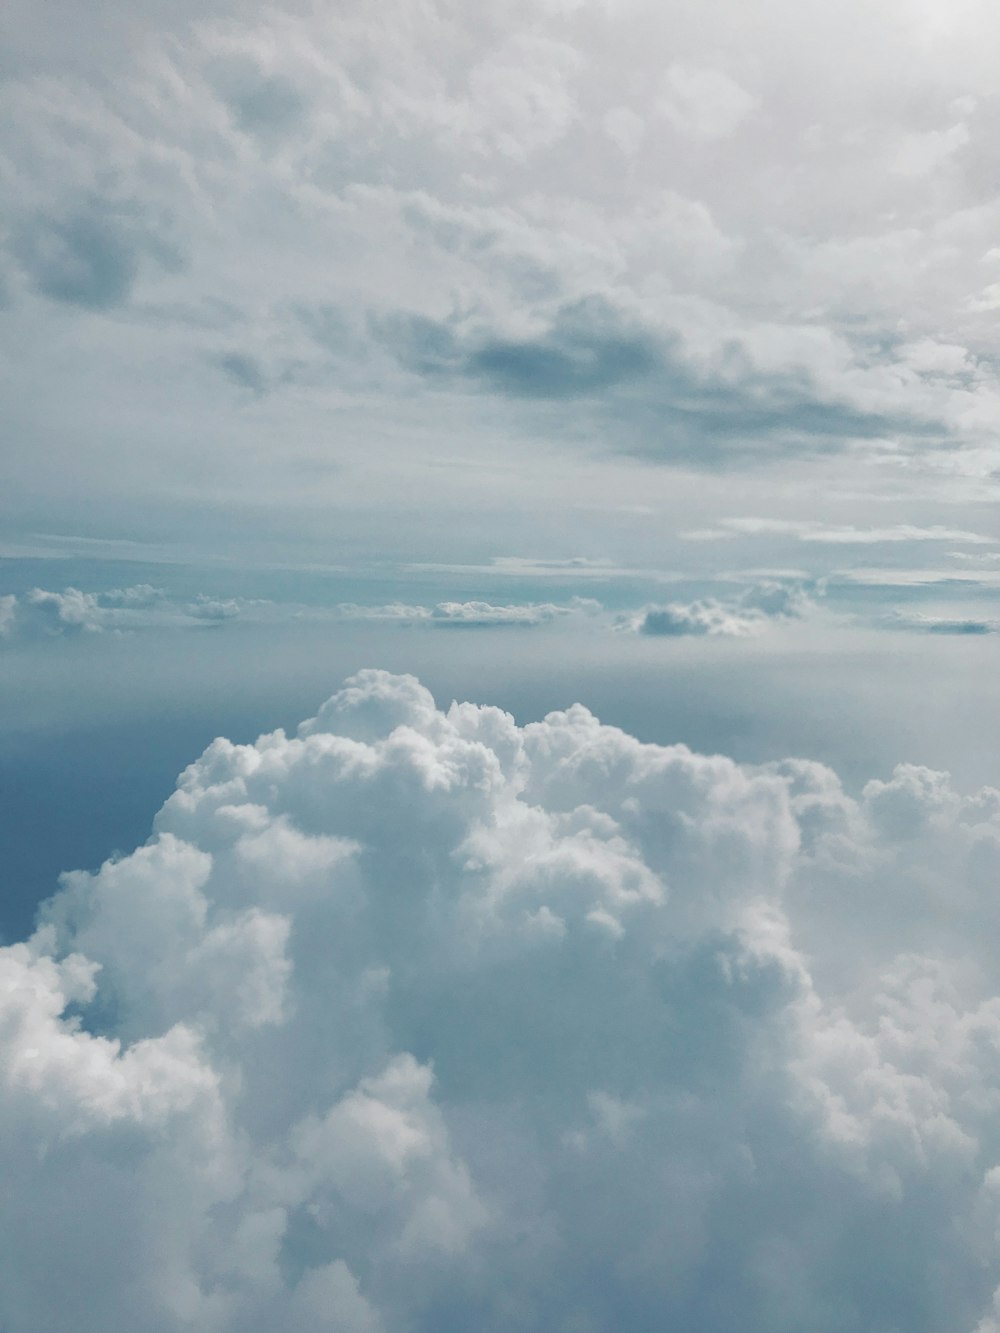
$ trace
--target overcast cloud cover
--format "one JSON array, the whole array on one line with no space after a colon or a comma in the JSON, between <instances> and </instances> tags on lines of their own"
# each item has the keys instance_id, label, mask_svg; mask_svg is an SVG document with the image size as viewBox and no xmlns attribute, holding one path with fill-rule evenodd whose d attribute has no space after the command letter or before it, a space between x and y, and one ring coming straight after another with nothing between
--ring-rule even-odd
<instances>
[{"instance_id":1,"label":"overcast cloud cover","mask_svg":"<svg viewBox=\"0 0 1000 1333\"><path fill-rule=\"evenodd\" d=\"M3 1333L514 1333L1000 1333L1000 974L995 956L1000 839L997 714L1000 230L1000 18L986 0L705 0L387 0L377 6L304 0L6 0L0 15L0 773L0 1322Z\"/></svg>"},{"instance_id":2,"label":"overcast cloud cover","mask_svg":"<svg viewBox=\"0 0 1000 1333\"><path fill-rule=\"evenodd\" d=\"M11 535L114 539L196 556L239 553L243 560L469 559L507 554L670 562L673 534L696 527L725 534L729 561L746 542L769 548L761 564L786 564L790 544L842 543L849 528L913 552L928 532L952 530L956 547L992 539L997 373L993 333L1000 289L995 162L997 25L989 5L900 0L885 4L648 4L643 0L524 3L343 5L56 5L57 14L19 0L5 6L0 169L5 337L1 384L13 445L2 504Z\"/></svg>"}]
</instances>

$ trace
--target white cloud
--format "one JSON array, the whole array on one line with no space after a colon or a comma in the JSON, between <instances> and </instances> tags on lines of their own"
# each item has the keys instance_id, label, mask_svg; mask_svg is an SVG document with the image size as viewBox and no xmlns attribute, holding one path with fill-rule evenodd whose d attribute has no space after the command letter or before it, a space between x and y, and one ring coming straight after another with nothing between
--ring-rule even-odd
<instances>
[{"instance_id":1,"label":"white cloud","mask_svg":"<svg viewBox=\"0 0 1000 1333\"><path fill-rule=\"evenodd\" d=\"M431 619L440 625L517 625L539 625L560 616L567 616L586 611L599 611L600 603L581 597L565 608L551 603L527 603L510 607L495 607L486 601L442 601L431 611Z\"/></svg>"},{"instance_id":2,"label":"white cloud","mask_svg":"<svg viewBox=\"0 0 1000 1333\"><path fill-rule=\"evenodd\" d=\"M566 44L523 33L509 41L503 48L487 55L468 72L468 94L456 118L459 127L467 117L467 130L482 151L495 150L516 161L559 141L579 114L571 89L572 77L584 63L579 51ZM454 131L451 122L442 129L447 137Z\"/></svg>"},{"instance_id":3,"label":"white cloud","mask_svg":"<svg viewBox=\"0 0 1000 1333\"><path fill-rule=\"evenodd\" d=\"M609 109L603 118L603 127L605 132L627 158L634 156L640 146L645 133L645 123L641 117L627 106L617 106Z\"/></svg>"},{"instance_id":4,"label":"white cloud","mask_svg":"<svg viewBox=\"0 0 1000 1333\"><path fill-rule=\"evenodd\" d=\"M767 580L747 588L736 597L725 601L714 598L705 598L689 603L674 602L661 606L651 606L621 619L620 625L648 636L678 637L695 636L744 637L760 634L771 622L801 619L816 608L802 584Z\"/></svg>"},{"instance_id":5,"label":"white cloud","mask_svg":"<svg viewBox=\"0 0 1000 1333\"><path fill-rule=\"evenodd\" d=\"M68 875L31 942L0 948L0 1165L0 1319L15 1333L116 1328L244 1333L492 1327L617 1329L625 1325L842 1333L881 1322L972 1331L989 1316L1000 1270L997 1240L996 1048L1000 1040L993 884L1000 861L1000 792L962 796L945 775L906 764L853 798L824 766L795 759L757 769L635 740L577 706L520 729L500 710L455 704L443 713L413 678L361 672L291 738L278 731L249 746L218 740L183 773L148 845L92 874Z\"/></svg>"},{"instance_id":6,"label":"white cloud","mask_svg":"<svg viewBox=\"0 0 1000 1333\"><path fill-rule=\"evenodd\" d=\"M959 122L944 130L937 130L924 133L907 135L900 144L892 168L904 176L919 176L936 170L954 154L970 142L970 132L965 122Z\"/></svg>"},{"instance_id":7,"label":"white cloud","mask_svg":"<svg viewBox=\"0 0 1000 1333\"><path fill-rule=\"evenodd\" d=\"M498 507L511 514L594 499L624 452L724 473L781 455L836 456L862 489L887 458L992 474L997 395L988 321L975 313L993 288L980 263L996 238L996 205L984 188L992 139L994 17L981 11L928 45L926 16L909 7L820 6L810 21L784 1L759 16L721 0L680 16L651 3L629 3L627 22L602 5L481 8L434 3L363 13L354 6L173 6L142 0L140 52L117 31L98 60L89 30L46 37L19 3L2 97L6 315L17 329L6 388L15 426L27 439L13 500L46 494L46 528L73 522L81 497L100 507L108 539L125 538L122 513L163 516L149 530L206 547L239 501L272 513L273 556L294 535L331 558L319 518L364 496L377 550L399 523L400 493L420 498L410 558L468 560L471 552L441 552L448 514L468 512L488 459ZM402 314L419 332L403 369L374 334ZM618 326L574 333L558 316L591 303L618 314ZM115 476L115 505L90 464L98 456ZM474 369L463 377L448 360L448 336ZM602 452L606 475L584 481L591 452ZM278 450L274 413L296 419ZM435 450L457 461L442 488Z\"/></svg>"},{"instance_id":8,"label":"white cloud","mask_svg":"<svg viewBox=\"0 0 1000 1333\"><path fill-rule=\"evenodd\" d=\"M730 136L758 106L758 100L722 70L705 67L692 67L674 63L665 73L656 107L681 133L704 139L714 139Z\"/></svg>"},{"instance_id":9,"label":"white cloud","mask_svg":"<svg viewBox=\"0 0 1000 1333\"><path fill-rule=\"evenodd\" d=\"M25 604L49 632L58 634L68 631L78 631L99 632L102 627L101 609L94 595L69 587L62 593L51 592L36 587L26 595Z\"/></svg>"},{"instance_id":10,"label":"white cloud","mask_svg":"<svg viewBox=\"0 0 1000 1333\"><path fill-rule=\"evenodd\" d=\"M736 605L723 603L715 599L705 599L689 603L672 603L659 607L649 607L634 617L627 618L625 624L645 635L673 637L710 635L728 637L743 637L761 632L767 624L764 617L755 613L746 614Z\"/></svg>"},{"instance_id":11,"label":"white cloud","mask_svg":"<svg viewBox=\"0 0 1000 1333\"><path fill-rule=\"evenodd\" d=\"M748 517L724 517L715 528L693 529L680 534L681 538L690 541L711 541L742 536L785 536L804 542L838 545L871 545L886 543L937 541L962 542L973 545L990 545L996 542L995 538L977 532L937 525L931 527L909 524L897 524L881 527L863 527L851 525L831 525L812 520Z\"/></svg>"},{"instance_id":12,"label":"white cloud","mask_svg":"<svg viewBox=\"0 0 1000 1333\"><path fill-rule=\"evenodd\" d=\"M985 587L1000 586L1000 571L995 568L914 568L856 567L848 570L839 570L831 575L831 581L844 584L860 584L865 586L904 587L931 585L980 586Z\"/></svg>"},{"instance_id":13,"label":"white cloud","mask_svg":"<svg viewBox=\"0 0 1000 1333\"><path fill-rule=\"evenodd\" d=\"M242 614L243 606L239 599L227 598L214 598L201 594L186 607L186 613L196 619L212 621L220 621L237 618Z\"/></svg>"},{"instance_id":14,"label":"white cloud","mask_svg":"<svg viewBox=\"0 0 1000 1333\"><path fill-rule=\"evenodd\" d=\"M9 603L8 618L11 627L53 635L81 633L99 633L106 629L125 627L143 617L135 615L158 607L164 596L163 591L146 584L142 584L95 593L85 592L72 586L59 593L36 587L28 591L21 600L11 596Z\"/></svg>"},{"instance_id":15,"label":"white cloud","mask_svg":"<svg viewBox=\"0 0 1000 1333\"><path fill-rule=\"evenodd\" d=\"M14 628L17 608L17 598L10 593L0 597L0 637L6 637L12 633Z\"/></svg>"},{"instance_id":16,"label":"white cloud","mask_svg":"<svg viewBox=\"0 0 1000 1333\"><path fill-rule=\"evenodd\" d=\"M567 604L543 603L525 603L498 605L481 600L439 602L432 606L414 605L398 602L379 605L339 604L337 614L345 619L398 621L407 624L427 624L438 627L462 627L536 626L566 616L581 614L593 614L601 610L600 603L588 598L574 598Z\"/></svg>"},{"instance_id":17,"label":"white cloud","mask_svg":"<svg viewBox=\"0 0 1000 1333\"><path fill-rule=\"evenodd\" d=\"M35 587L21 596L9 594L0 599L0 636L12 640L15 636L70 637L81 634L127 634L138 630L159 627L190 627L193 622L219 623L251 613L268 618L301 612L298 606L282 608L264 599L222 598L199 594L190 602L170 596L162 589L146 583L94 592L68 587L60 592Z\"/></svg>"},{"instance_id":18,"label":"white cloud","mask_svg":"<svg viewBox=\"0 0 1000 1333\"><path fill-rule=\"evenodd\" d=\"M889 627L926 633L954 635L978 635L994 633L1000 629L1000 621L989 617L975 616L958 617L897 610L890 614L884 621Z\"/></svg>"}]
</instances>

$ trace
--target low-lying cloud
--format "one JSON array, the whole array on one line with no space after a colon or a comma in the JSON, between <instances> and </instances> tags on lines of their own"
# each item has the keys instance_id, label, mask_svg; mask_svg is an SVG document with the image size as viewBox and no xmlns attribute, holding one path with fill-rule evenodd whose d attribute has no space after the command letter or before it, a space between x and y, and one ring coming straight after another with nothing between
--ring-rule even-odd
<instances>
[{"instance_id":1,"label":"low-lying cloud","mask_svg":"<svg viewBox=\"0 0 1000 1333\"><path fill-rule=\"evenodd\" d=\"M814 610L816 606L803 585L770 581L745 589L739 596L724 601L713 597L687 602L672 602L662 606L650 606L635 614L623 617L620 622L621 626L649 636L677 637L696 636L745 637L761 633L772 623L800 619Z\"/></svg>"},{"instance_id":2,"label":"low-lying cloud","mask_svg":"<svg viewBox=\"0 0 1000 1333\"><path fill-rule=\"evenodd\" d=\"M164 589L147 584L140 584L100 591L84 591L73 586L57 591L35 587L20 596L11 593L0 598L0 639L29 638L58 638L107 633L122 634L157 627L190 627L194 622L216 624L241 617L248 612L266 613L276 610L275 604L261 599L223 598L200 594L190 601L169 596Z\"/></svg>"},{"instance_id":3,"label":"low-lying cloud","mask_svg":"<svg viewBox=\"0 0 1000 1333\"><path fill-rule=\"evenodd\" d=\"M482 600L442 601L430 606L397 602L380 605L363 605L342 602L337 608L338 616L350 620L375 620L411 624L424 624L439 628L455 627L488 628L511 626L534 627L571 615L594 615L602 610L601 604L593 599L574 597L567 603L529 603L495 604Z\"/></svg>"},{"instance_id":4,"label":"low-lying cloud","mask_svg":"<svg viewBox=\"0 0 1000 1333\"><path fill-rule=\"evenodd\" d=\"M1000 792L957 793L946 775L905 764L852 797L823 765L795 759L754 769L673 746L644 745L577 706L522 728L498 709L455 703L444 713L414 678L367 670L352 678L293 737L277 731L245 746L219 739L183 773L147 844L92 873L67 874L30 940L0 949L0 1321L13 1332L384 1330L696 1328L711 1333L855 1333L859 1328L994 1333L1000 1154L995 1088L1000 1037L994 884L1000 862Z\"/></svg>"},{"instance_id":5,"label":"low-lying cloud","mask_svg":"<svg viewBox=\"0 0 1000 1333\"><path fill-rule=\"evenodd\" d=\"M1000 632L1000 620L975 616L947 616L897 610L883 620L883 624L890 628L940 635L978 636Z\"/></svg>"},{"instance_id":6,"label":"low-lying cloud","mask_svg":"<svg viewBox=\"0 0 1000 1333\"><path fill-rule=\"evenodd\" d=\"M11 636L17 632L55 636L102 632L107 629L125 628L148 616L144 614L163 606L165 595L163 590L147 584L141 584L99 592L87 592L71 586L60 592L34 587L20 598L12 594L5 596L0 607L0 636Z\"/></svg>"}]
</instances>

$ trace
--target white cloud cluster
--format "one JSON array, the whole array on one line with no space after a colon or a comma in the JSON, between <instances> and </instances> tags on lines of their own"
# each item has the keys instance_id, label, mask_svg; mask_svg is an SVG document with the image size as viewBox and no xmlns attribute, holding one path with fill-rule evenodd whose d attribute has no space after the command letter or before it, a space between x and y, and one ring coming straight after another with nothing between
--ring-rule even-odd
<instances>
[{"instance_id":1,"label":"white cloud cluster","mask_svg":"<svg viewBox=\"0 0 1000 1333\"><path fill-rule=\"evenodd\" d=\"M482 600L457 601L449 600L439 602L432 606L414 605L398 602L379 605L339 604L337 613L344 619L394 621L407 624L427 624L437 627L466 627L537 626L562 617L579 614L594 615L603 608L595 599L575 597L568 603L529 603L495 604Z\"/></svg>"},{"instance_id":2,"label":"white cloud cluster","mask_svg":"<svg viewBox=\"0 0 1000 1333\"><path fill-rule=\"evenodd\" d=\"M858 1328L987 1333L1000 1269L999 971L994 948L1000 856L1000 791L961 797L943 774L905 765L852 798L828 768L796 759L755 769L674 746L643 745L577 706L522 728L497 709L456 703L443 713L415 679L366 670L348 681L294 737L278 731L246 746L219 739L183 773L147 844L98 871L67 875L30 941L0 949L0 1323L12 1333L404 1331L700 1328L708 1333L856 1333Z\"/></svg>"},{"instance_id":3,"label":"white cloud cluster","mask_svg":"<svg viewBox=\"0 0 1000 1333\"><path fill-rule=\"evenodd\" d=\"M168 596L163 590L144 584L92 593L69 586L61 592L35 588L20 597L11 593L0 598L0 639L71 636L80 634L123 633L150 627L191 627L192 622L218 624L249 616L274 623L304 617L314 619L328 617L343 621L368 620L444 628L535 627L572 616L596 616L604 608L593 598L573 597L567 602L494 603L484 600L444 600L431 605L411 604L400 601L376 605L341 603L332 608L241 597L219 597L200 593L191 601Z\"/></svg>"},{"instance_id":4,"label":"white cloud cluster","mask_svg":"<svg viewBox=\"0 0 1000 1333\"><path fill-rule=\"evenodd\" d=\"M190 627L193 622L219 623L252 613L264 619L300 611L298 605L282 608L264 599L215 597L200 593L191 601L176 598L160 588L145 583L100 591L85 591L73 586L57 591L34 587L22 595L8 594L0 598L0 638L71 637L82 634L125 633L156 627Z\"/></svg>"},{"instance_id":5,"label":"white cloud cluster","mask_svg":"<svg viewBox=\"0 0 1000 1333\"><path fill-rule=\"evenodd\" d=\"M96 593L86 592L74 587L68 587L60 592L35 587L19 598L11 593L0 599L0 636L10 636L18 632L57 635L101 632L107 629L126 628L145 617L140 614L162 606L164 591L147 584L140 584Z\"/></svg>"},{"instance_id":6,"label":"white cloud cluster","mask_svg":"<svg viewBox=\"0 0 1000 1333\"><path fill-rule=\"evenodd\" d=\"M623 617L618 624L645 635L671 637L701 636L745 637L761 633L770 623L800 619L814 610L815 605L802 584L768 580L748 588L737 597L727 600L710 597L687 603L672 602L662 606L650 606L637 613Z\"/></svg>"},{"instance_id":7,"label":"white cloud cluster","mask_svg":"<svg viewBox=\"0 0 1000 1333\"><path fill-rule=\"evenodd\" d=\"M186 614L195 619L215 622L238 618L244 610L244 604L240 599L230 598L213 598L201 593L194 600L185 607Z\"/></svg>"}]
</instances>

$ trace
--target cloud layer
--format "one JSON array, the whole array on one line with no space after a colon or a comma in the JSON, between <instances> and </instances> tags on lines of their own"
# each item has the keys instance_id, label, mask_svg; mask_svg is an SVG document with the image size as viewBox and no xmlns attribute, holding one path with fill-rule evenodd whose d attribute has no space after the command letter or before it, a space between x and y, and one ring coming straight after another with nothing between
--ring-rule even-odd
<instances>
[{"instance_id":1,"label":"cloud layer","mask_svg":"<svg viewBox=\"0 0 1000 1333\"><path fill-rule=\"evenodd\" d=\"M677 747L643 745L577 706L520 729L499 710L458 703L443 713L416 680L368 670L349 680L293 738L278 731L244 747L219 739L183 773L147 844L91 874L69 873L30 941L0 949L0 1157L7 1186L0 1207L0 1319L12 1332L385 1330L698 1328L710 1333L856 1333L857 1328L993 1333L1000 1195L995 1081L1000 1029L993 890L1000 861L1000 792L960 796L945 775L906 765L851 798L828 768L796 759L754 770Z\"/></svg>"},{"instance_id":2,"label":"cloud layer","mask_svg":"<svg viewBox=\"0 0 1000 1333\"><path fill-rule=\"evenodd\" d=\"M214 2L199 8L108 0L100 53L88 25L68 15L66 37L44 32L22 0L12 17L0 102L0 284L13 334L0 385L23 446L10 486L11 509L38 516L37 530L68 532L84 495L103 510L95 531L224 547L243 504L266 511L270 524L247 522L245 540L277 560L294 538L329 560L329 512L338 546L357 555L344 515L364 504L373 560L410 518L409 557L470 559L474 543L446 522L489 500L508 518L606 498L634 504L637 459L700 475L712 501L698 519L711 531L736 495L725 474L757 476L797 462L826 479L793 483L805 541L864 541L851 532L966 531L967 514L937 512L941 499L961 500L965 478L993 487L999 385L993 352L1000 210L991 166L999 106L993 74L1000 46L996 14L973 3L951 24L926 5L820 5L809 24L790 0L753 14L731 0L676 12L645 0L468 8L429 0L418 13L394 0L375 17L363 7ZM861 519L845 492L901 491L926 502ZM640 489L687 524L687 498L663 475ZM607 555L582 518L573 537L539 554ZM96 476L109 473L130 504L112 506Z\"/></svg>"}]
</instances>

